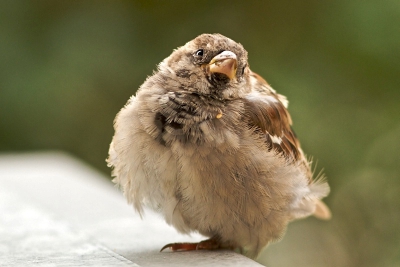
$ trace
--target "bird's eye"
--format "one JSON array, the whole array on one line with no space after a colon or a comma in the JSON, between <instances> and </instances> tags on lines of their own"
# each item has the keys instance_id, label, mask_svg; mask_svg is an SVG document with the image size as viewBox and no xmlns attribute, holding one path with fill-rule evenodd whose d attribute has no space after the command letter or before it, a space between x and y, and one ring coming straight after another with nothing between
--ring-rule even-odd
<instances>
[{"instance_id":1,"label":"bird's eye","mask_svg":"<svg viewBox=\"0 0 400 267\"><path fill-rule=\"evenodd\" d=\"M196 51L195 54L197 56L202 57L204 53L204 50L202 49L200 49Z\"/></svg>"}]
</instances>

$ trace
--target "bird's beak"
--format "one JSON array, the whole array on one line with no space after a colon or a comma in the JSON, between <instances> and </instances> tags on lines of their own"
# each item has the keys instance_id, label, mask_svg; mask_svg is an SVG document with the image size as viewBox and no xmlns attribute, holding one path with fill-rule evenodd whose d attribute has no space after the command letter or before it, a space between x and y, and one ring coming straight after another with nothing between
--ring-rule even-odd
<instances>
[{"instance_id":1,"label":"bird's beak","mask_svg":"<svg viewBox=\"0 0 400 267\"><path fill-rule=\"evenodd\" d=\"M231 79L235 78L236 77L237 65L237 57L233 52L229 51L223 51L223 52L219 54L212 59L208 65L209 72L214 73L220 73L224 74Z\"/></svg>"}]
</instances>

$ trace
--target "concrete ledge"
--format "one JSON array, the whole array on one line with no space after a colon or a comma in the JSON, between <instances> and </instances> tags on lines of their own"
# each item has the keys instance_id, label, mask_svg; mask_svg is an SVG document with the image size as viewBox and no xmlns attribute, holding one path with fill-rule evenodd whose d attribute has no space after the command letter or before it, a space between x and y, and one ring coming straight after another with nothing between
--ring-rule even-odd
<instances>
[{"instance_id":1,"label":"concrete ledge","mask_svg":"<svg viewBox=\"0 0 400 267\"><path fill-rule=\"evenodd\" d=\"M65 154L56 152L46 153L6 154L0 155L0 266L27 266L33 264L40 266L236 266L262 266L243 256L230 251L201 251L172 253L168 252L158 253L159 249L167 243L184 241L191 242L202 240L200 235L187 236L179 234L176 230L166 224L157 214L147 211L143 220L137 215L110 181L100 173L81 162Z\"/></svg>"}]
</instances>

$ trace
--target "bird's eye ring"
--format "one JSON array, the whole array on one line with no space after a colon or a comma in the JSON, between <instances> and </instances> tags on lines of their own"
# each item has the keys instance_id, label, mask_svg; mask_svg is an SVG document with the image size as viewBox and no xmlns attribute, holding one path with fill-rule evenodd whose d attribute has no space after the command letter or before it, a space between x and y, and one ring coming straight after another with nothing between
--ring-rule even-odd
<instances>
[{"instance_id":1,"label":"bird's eye ring","mask_svg":"<svg viewBox=\"0 0 400 267\"><path fill-rule=\"evenodd\" d=\"M196 51L195 54L197 56L202 57L204 53L204 50L202 49L200 49Z\"/></svg>"}]
</instances>

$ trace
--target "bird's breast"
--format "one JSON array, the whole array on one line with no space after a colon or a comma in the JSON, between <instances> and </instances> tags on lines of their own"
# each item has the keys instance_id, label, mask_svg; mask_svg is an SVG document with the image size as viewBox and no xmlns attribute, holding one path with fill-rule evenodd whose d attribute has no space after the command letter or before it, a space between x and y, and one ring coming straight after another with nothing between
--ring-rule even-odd
<instances>
[{"instance_id":1,"label":"bird's breast","mask_svg":"<svg viewBox=\"0 0 400 267\"><path fill-rule=\"evenodd\" d=\"M239 140L239 135L237 131L237 124L240 120L240 112L232 110L238 107L230 103L226 103L213 99L209 99L197 95L177 93L173 92L160 97L160 109L155 113L154 122L158 130L158 135L156 139L165 146L171 146L174 142L195 144L203 146L204 145L215 147L229 145L233 147L237 147Z\"/></svg>"}]
</instances>

